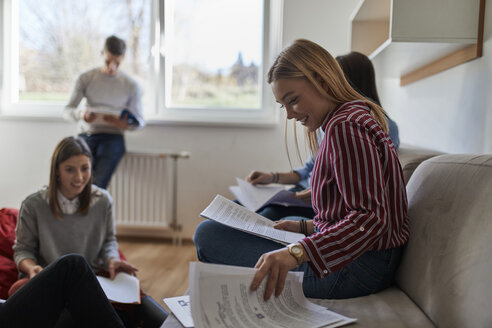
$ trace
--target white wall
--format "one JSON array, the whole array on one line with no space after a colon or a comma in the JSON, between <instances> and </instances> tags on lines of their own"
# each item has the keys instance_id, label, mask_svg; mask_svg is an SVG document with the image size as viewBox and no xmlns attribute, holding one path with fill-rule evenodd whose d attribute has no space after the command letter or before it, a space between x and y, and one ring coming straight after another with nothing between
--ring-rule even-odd
<instances>
[{"instance_id":1,"label":"white wall","mask_svg":"<svg viewBox=\"0 0 492 328\"><path fill-rule=\"evenodd\" d=\"M403 143L428 148L450 153L492 153L492 88L491 84L492 64L492 6L489 2L486 7L483 57L463 64L404 87L400 87L398 79L378 79L379 90L383 106L398 124L400 129L400 137Z\"/></svg>"},{"instance_id":2,"label":"white wall","mask_svg":"<svg viewBox=\"0 0 492 328\"><path fill-rule=\"evenodd\" d=\"M283 40L284 46L298 38L307 38L321 45L330 52L333 56L342 55L350 51L350 31L351 25L349 18L354 10L356 5L361 0L284 0L285 6L284 11Z\"/></svg>"},{"instance_id":3,"label":"white wall","mask_svg":"<svg viewBox=\"0 0 492 328\"><path fill-rule=\"evenodd\" d=\"M228 186L234 183L234 176L245 177L252 169L271 170L291 170L283 147L283 123L275 127L264 128L215 127L211 126L148 126L142 130L127 134L127 148L132 151L147 150L159 151L172 150L189 150L192 158L179 162L178 216L180 223L184 225L184 236L191 237L196 226L201 220L198 215L217 193L228 195ZM29 194L48 182L49 164L51 154L56 144L61 138L76 133L76 125L58 120L17 120L0 118L0 153L3 157L0 161L0 207L19 207L22 200ZM335 55L349 52L349 27L348 18L358 0L311 0L307 1L285 0L283 44L298 38L308 38L320 43Z\"/></svg>"}]
</instances>

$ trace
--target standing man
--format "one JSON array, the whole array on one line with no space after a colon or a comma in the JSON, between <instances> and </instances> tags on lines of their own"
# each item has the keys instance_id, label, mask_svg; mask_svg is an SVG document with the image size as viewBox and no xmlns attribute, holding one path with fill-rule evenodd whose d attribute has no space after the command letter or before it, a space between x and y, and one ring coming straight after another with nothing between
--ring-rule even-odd
<instances>
[{"instance_id":1,"label":"standing man","mask_svg":"<svg viewBox=\"0 0 492 328\"><path fill-rule=\"evenodd\" d=\"M79 122L80 136L86 141L90 148L93 156L93 168L94 184L102 188L107 188L112 175L125 152L124 131L139 129L145 125L142 115L141 94L141 88L135 80L125 73L119 70L120 64L124 58L126 45L123 40L113 35L107 38L102 53L104 57L104 63L102 67L92 69L80 75L77 80L69 101L64 110L63 118ZM86 98L86 106L82 108L77 108L83 98Z\"/></svg>"}]
</instances>

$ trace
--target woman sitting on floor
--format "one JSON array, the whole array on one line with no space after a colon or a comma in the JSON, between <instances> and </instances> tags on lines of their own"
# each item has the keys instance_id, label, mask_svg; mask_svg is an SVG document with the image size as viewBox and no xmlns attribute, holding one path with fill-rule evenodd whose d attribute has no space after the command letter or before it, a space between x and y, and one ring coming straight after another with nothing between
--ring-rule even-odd
<instances>
[{"instance_id":1,"label":"woman sitting on floor","mask_svg":"<svg viewBox=\"0 0 492 328\"><path fill-rule=\"evenodd\" d=\"M95 272L103 270L109 273L111 280L119 270L134 275L138 269L127 262L120 259L115 232L115 224L113 214L113 202L107 191L92 184L91 152L83 139L76 137L67 137L58 143L52 156L49 186L27 197L21 205L16 232L16 241L14 247L14 259L21 274L30 278L42 271L44 267L65 254L76 253L85 257ZM134 326L145 320L152 322L151 326L160 326L167 316L167 312L148 296L143 296L141 304L129 309L125 305L124 309L116 308L127 328Z\"/></svg>"}]
</instances>

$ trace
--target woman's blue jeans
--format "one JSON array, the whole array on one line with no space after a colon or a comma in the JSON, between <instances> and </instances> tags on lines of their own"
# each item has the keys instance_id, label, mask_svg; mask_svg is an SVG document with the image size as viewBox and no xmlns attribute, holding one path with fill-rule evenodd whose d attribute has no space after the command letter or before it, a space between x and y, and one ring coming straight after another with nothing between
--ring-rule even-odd
<instances>
[{"instance_id":1,"label":"woman's blue jeans","mask_svg":"<svg viewBox=\"0 0 492 328\"><path fill-rule=\"evenodd\" d=\"M291 271L304 271L303 289L306 297L329 299L337 299L357 297L372 294L388 287L393 284L396 270L400 260L402 247L379 251L368 251L343 268L321 279L317 277L307 261ZM249 267L254 267L257 261L262 254L285 247L285 246L270 240L234 229L210 220L206 220L200 223L195 232L194 238L198 259L203 262ZM300 220L300 217L287 217L286 220Z\"/></svg>"},{"instance_id":2,"label":"woman's blue jeans","mask_svg":"<svg viewBox=\"0 0 492 328\"><path fill-rule=\"evenodd\" d=\"M85 140L91 151L93 158L92 168L93 174L93 184L105 189L107 188L112 176L125 152L125 143L123 135L117 134L100 133L90 135L82 134L78 135Z\"/></svg>"}]
</instances>

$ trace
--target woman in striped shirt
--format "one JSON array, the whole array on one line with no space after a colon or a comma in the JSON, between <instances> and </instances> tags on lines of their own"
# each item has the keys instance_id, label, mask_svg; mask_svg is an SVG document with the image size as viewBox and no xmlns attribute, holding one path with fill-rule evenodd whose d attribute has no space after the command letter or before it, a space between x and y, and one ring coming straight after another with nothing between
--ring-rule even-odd
<instances>
[{"instance_id":1,"label":"woman in striped shirt","mask_svg":"<svg viewBox=\"0 0 492 328\"><path fill-rule=\"evenodd\" d=\"M270 241L206 221L197 228L195 239L199 259L203 261L255 267L259 269L252 282L251 289L255 291L263 280L267 279L265 299L269 298L274 292L277 297L283 289L286 275L289 270L304 271L303 289L306 297L325 298L347 298L361 296L377 292L391 285L401 254L401 247L408 240L408 224L406 190L396 150L387 133L387 125L384 112L380 106L365 98L351 87L336 61L325 49L313 42L300 39L282 51L269 70L268 79L277 102L286 110L287 119L294 119L304 125L313 155L316 159L311 179L313 207L316 213L314 220L304 221L288 218L276 224L276 228L305 233L306 237L287 247ZM325 134L320 144L316 138L316 130L321 128Z\"/></svg>"}]
</instances>

